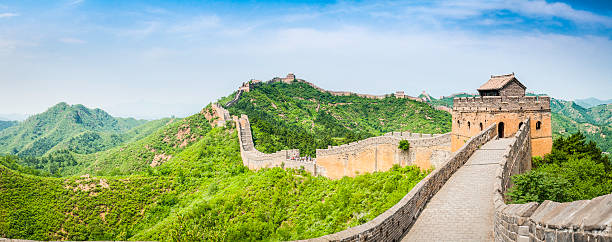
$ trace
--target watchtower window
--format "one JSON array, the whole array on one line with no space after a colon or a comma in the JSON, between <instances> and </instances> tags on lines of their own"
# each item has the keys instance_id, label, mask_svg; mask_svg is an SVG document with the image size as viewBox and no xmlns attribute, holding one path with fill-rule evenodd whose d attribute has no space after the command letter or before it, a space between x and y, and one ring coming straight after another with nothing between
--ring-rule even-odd
<instances>
[{"instance_id":1,"label":"watchtower window","mask_svg":"<svg viewBox=\"0 0 612 242\"><path fill-rule=\"evenodd\" d=\"M523 122L520 122L518 126L519 130L522 126L523 124Z\"/></svg>"},{"instance_id":2,"label":"watchtower window","mask_svg":"<svg viewBox=\"0 0 612 242\"><path fill-rule=\"evenodd\" d=\"M538 121L536 123L536 130L542 129L541 128L541 123L542 122Z\"/></svg>"},{"instance_id":3,"label":"watchtower window","mask_svg":"<svg viewBox=\"0 0 612 242\"><path fill-rule=\"evenodd\" d=\"M481 122L479 125L480 129L481 132L483 129L483 125Z\"/></svg>"},{"instance_id":4,"label":"watchtower window","mask_svg":"<svg viewBox=\"0 0 612 242\"><path fill-rule=\"evenodd\" d=\"M468 131L471 127L471 124L468 120Z\"/></svg>"},{"instance_id":5,"label":"watchtower window","mask_svg":"<svg viewBox=\"0 0 612 242\"><path fill-rule=\"evenodd\" d=\"M460 122L461 121L457 120L457 124L459 128L461 127Z\"/></svg>"}]
</instances>

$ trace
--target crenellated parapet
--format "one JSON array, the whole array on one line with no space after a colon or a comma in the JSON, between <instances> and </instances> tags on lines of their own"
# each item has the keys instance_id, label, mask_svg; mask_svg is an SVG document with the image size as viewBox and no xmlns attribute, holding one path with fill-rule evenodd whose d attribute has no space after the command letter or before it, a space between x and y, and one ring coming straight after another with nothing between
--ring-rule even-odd
<instances>
[{"instance_id":1,"label":"crenellated parapet","mask_svg":"<svg viewBox=\"0 0 612 242\"><path fill-rule=\"evenodd\" d=\"M546 111L550 112L550 97L546 96L479 96L477 97L461 97L453 99L453 111L458 112L472 112L476 111L487 112L529 111Z\"/></svg>"},{"instance_id":2,"label":"crenellated parapet","mask_svg":"<svg viewBox=\"0 0 612 242\"><path fill-rule=\"evenodd\" d=\"M268 154L258 151L253 142L249 119L246 115L243 115L239 118L234 115L234 120L238 134L239 141L242 160L244 165L250 169L255 170L266 168L278 167L299 169L302 168L314 175L316 175L316 165L314 159L307 157L300 157L300 153L298 149L283 150Z\"/></svg>"},{"instance_id":3,"label":"crenellated parapet","mask_svg":"<svg viewBox=\"0 0 612 242\"><path fill-rule=\"evenodd\" d=\"M526 87L518 82L514 74L506 74L508 75L492 76L490 80L478 89L482 96L453 98L452 121L452 151L456 150L462 146L468 138L476 134L485 127L493 123L498 123L498 133L501 138L513 136L523 124L525 119L530 118L531 124L532 156L541 156L551 152L552 148L552 131L551 98L547 96L525 96Z\"/></svg>"},{"instance_id":4,"label":"crenellated parapet","mask_svg":"<svg viewBox=\"0 0 612 242\"><path fill-rule=\"evenodd\" d=\"M605 195L588 200L560 203L546 200L542 203L533 202L524 204L506 204L505 194L512 185L511 176L525 172L531 169L531 151L530 126L531 120L527 119L525 123L513 137L514 141L507 149L506 153L500 162L496 175L496 180L494 186L494 203L495 207L494 226L495 241L505 242L524 241L612 241L612 194Z\"/></svg>"},{"instance_id":5,"label":"crenellated parapet","mask_svg":"<svg viewBox=\"0 0 612 242\"><path fill-rule=\"evenodd\" d=\"M439 166L450 157L450 133L440 135L424 134L405 132L392 132L384 135L325 149L316 149L317 158L301 157L298 149L283 150L269 154L258 151L255 147L249 120L245 114L240 117L234 117L239 140L243 164L249 168L255 170L263 168L279 167L288 168L302 168L314 175L324 176L333 179L337 179L347 176L353 176L367 172L386 171L396 164L401 166L416 165L427 170L433 166ZM410 144L410 148L407 152L398 148L400 140L407 140Z\"/></svg>"}]
</instances>

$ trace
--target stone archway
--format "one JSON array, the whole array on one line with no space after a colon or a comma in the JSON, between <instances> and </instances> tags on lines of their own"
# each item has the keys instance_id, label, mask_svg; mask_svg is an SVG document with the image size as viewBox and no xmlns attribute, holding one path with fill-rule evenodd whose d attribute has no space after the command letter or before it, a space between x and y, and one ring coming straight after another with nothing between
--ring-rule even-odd
<instances>
[{"instance_id":1,"label":"stone archway","mask_svg":"<svg viewBox=\"0 0 612 242\"><path fill-rule=\"evenodd\" d=\"M502 122L501 121L498 125L498 137L500 138L504 138L504 123Z\"/></svg>"}]
</instances>

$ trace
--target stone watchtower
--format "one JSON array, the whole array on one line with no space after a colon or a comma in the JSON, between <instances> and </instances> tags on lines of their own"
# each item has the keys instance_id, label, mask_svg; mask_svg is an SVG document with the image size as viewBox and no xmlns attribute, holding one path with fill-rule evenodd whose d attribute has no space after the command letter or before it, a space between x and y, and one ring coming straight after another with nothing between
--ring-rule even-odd
<instances>
[{"instance_id":1,"label":"stone watchtower","mask_svg":"<svg viewBox=\"0 0 612 242\"><path fill-rule=\"evenodd\" d=\"M498 123L498 138L512 137L523 123L526 118L531 118L531 132L532 156L541 156L550 152L552 148L551 113L549 96L525 96L526 87L512 74L493 76L477 90L481 96L456 98L453 100L452 121L451 150L456 151L470 138L477 134L485 128L494 123Z\"/></svg>"}]
</instances>

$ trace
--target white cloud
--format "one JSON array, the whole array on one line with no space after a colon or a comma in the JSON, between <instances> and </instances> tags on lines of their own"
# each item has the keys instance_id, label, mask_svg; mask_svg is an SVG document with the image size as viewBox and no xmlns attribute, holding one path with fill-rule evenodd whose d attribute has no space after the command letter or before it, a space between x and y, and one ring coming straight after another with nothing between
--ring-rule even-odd
<instances>
[{"instance_id":1,"label":"white cloud","mask_svg":"<svg viewBox=\"0 0 612 242\"><path fill-rule=\"evenodd\" d=\"M527 15L534 16L554 17L558 17L573 21L580 23L589 23L602 24L608 27L612 26L612 18L607 16L598 15L594 13L582 10L573 9L570 5L559 2L551 3L541 0L530 1L526 0L517 0L508 4L507 8L513 11Z\"/></svg>"},{"instance_id":2,"label":"white cloud","mask_svg":"<svg viewBox=\"0 0 612 242\"><path fill-rule=\"evenodd\" d=\"M197 33L201 31L206 30L220 26L220 20L218 16L213 15L211 16L201 16L195 17L187 21L182 22L174 25L169 28L169 32L190 33Z\"/></svg>"},{"instance_id":3,"label":"white cloud","mask_svg":"<svg viewBox=\"0 0 612 242\"><path fill-rule=\"evenodd\" d=\"M465 1L451 0L453 1L433 2L429 2L425 4L415 4L411 2L403 2L399 5L397 2L386 4L380 8L380 3L373 5L378 7L368 7L371 9L370 14L375 17L402 19L423 19L437 22L441 20L459 20L471 18L478 18L488 13L495 11L507 10L523 16L535 18L547 18L556 17L572 21L581 24L600 24L608 27L612 26L612 17L601 15L587 11L574 9L570 5L559 2L554 2L550 3L543 0L513 0L509 1L501 0L471 0ZM361 8L352 8L356 11L361 11L367 7Z\"/></svg>"},{"instance_id":4,"label":"white cloud","mask_svg":"<svg viewBox=\"0 0 612 242\"><path fill-rule=\"evenodd\" d=\"M71 44L83 44L87 42L85 41L80 39L67 37L68 38L60 38L59 41L64 43Z\"/></svg>"},{"instance_id":5,"label":"white cloud","mask_svg":"<svg viewBox=\"0 0 612 242\"><path fill-rule=\"evenodd\" d=\"M13 13L10 12L6 13L0 13L0 18L9 18L19 16L21 16L17 13Z\"/></svg>"}]
</instances>

